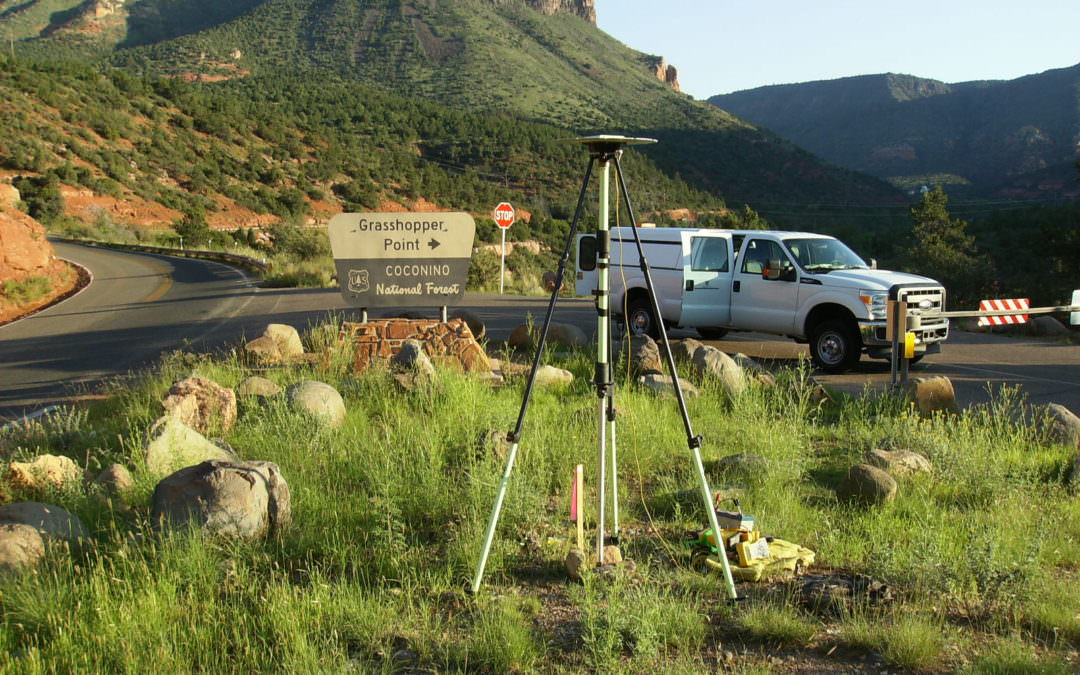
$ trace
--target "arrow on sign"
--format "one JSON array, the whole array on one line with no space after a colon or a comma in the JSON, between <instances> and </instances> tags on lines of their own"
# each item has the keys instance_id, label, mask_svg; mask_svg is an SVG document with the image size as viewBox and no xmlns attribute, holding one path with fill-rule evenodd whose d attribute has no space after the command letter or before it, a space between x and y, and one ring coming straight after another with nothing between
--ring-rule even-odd
<instances>
[{"instance_id":1,"label":"arrow on sign","mask_svg":"<svg viewBox=\"0 0 1080 675\"><path fill-rule=\"evenodd\" d=\"M440 242L434 239L432 239L428 242L428 246L432 249L434 249L440 246Z\"/></svg>"}]
</instances>

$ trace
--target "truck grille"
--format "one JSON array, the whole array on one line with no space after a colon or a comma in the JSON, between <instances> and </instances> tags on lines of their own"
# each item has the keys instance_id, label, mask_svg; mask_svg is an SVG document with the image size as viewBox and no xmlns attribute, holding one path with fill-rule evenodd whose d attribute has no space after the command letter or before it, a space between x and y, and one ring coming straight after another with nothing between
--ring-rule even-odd
<instances>
[{"instance_id":1,"label":"truck grille","mask_svg":"<svg viewBox=\"0 0 1080 675\"><path fill-rule=\"evenodd\" d=\"M904 288L899 291L899 300L907 303L909 311L916 310L924 317L924 321L933 315L942 313L945 308L945 289L940 287L930 287L926 288Z\"/></svg>"}]
</instances>

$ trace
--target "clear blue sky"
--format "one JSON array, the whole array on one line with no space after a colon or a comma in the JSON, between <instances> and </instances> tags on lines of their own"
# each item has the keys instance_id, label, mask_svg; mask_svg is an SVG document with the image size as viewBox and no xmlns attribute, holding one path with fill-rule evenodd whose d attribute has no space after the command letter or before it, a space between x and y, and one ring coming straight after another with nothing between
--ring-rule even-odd
<instances>
[{"instance_id":1,"label":"clear blue sky","mask_svg":"<svg viewBox=\"0 0 1080 675\"><path fill-rule=\"evenodd\" d=\"M801 82L865 74L894 72L951 82L985 79L1009 79L1080 63L1080 0L911 0L890 2L875 0L596 0L599 27L634 50L663 56L678 69L683 92L698 98L766 85Z\"/></svg>"}]
</instances>

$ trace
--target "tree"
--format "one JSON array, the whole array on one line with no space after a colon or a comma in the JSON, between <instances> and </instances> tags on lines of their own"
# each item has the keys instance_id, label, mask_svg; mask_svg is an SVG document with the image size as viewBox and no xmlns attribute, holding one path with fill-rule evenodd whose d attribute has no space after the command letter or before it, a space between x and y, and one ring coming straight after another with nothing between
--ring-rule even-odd
<instances>
[{"instance_id":1,"label":"tree","mask_svg":"<svg viewBox=\"0 0 1080 675\"><path fill-rule=\"evenodd\" d=\"M992 289L994 276L992 260L977 249L974 236L968 234L966 221L952 218L947 210L948 196L938 185L934 190L923 193L921 201L911 206L910 211L913 224L914 245L906 253L907 265L912 271L936 279L944 284L952 307L972 307Z\"/></svg>"}]
</instances>

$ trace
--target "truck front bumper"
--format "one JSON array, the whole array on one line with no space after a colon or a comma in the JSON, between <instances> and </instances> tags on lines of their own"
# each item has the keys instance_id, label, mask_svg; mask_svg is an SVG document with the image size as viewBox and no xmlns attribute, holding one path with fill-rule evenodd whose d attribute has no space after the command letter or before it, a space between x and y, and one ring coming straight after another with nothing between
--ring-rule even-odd
<instances>
[{"instance_id":1,"label":"truck front bumper","mask_svg":"<svg viewBox=\"0 0 1080 675\"><path fill-rule=\"evenodd\" d=\"M948 319L939 319L929 323L925 318L923 325L913 330L916 336L915 347L916 353L920 355L939 353L941 349L941 343L948 338L949 324ZM879 358L888 357L891 350L891 343L886 337L886 322L870 320L858 323L863 344L868 354L872 357Z\"/></svg>"}]
</instances>

